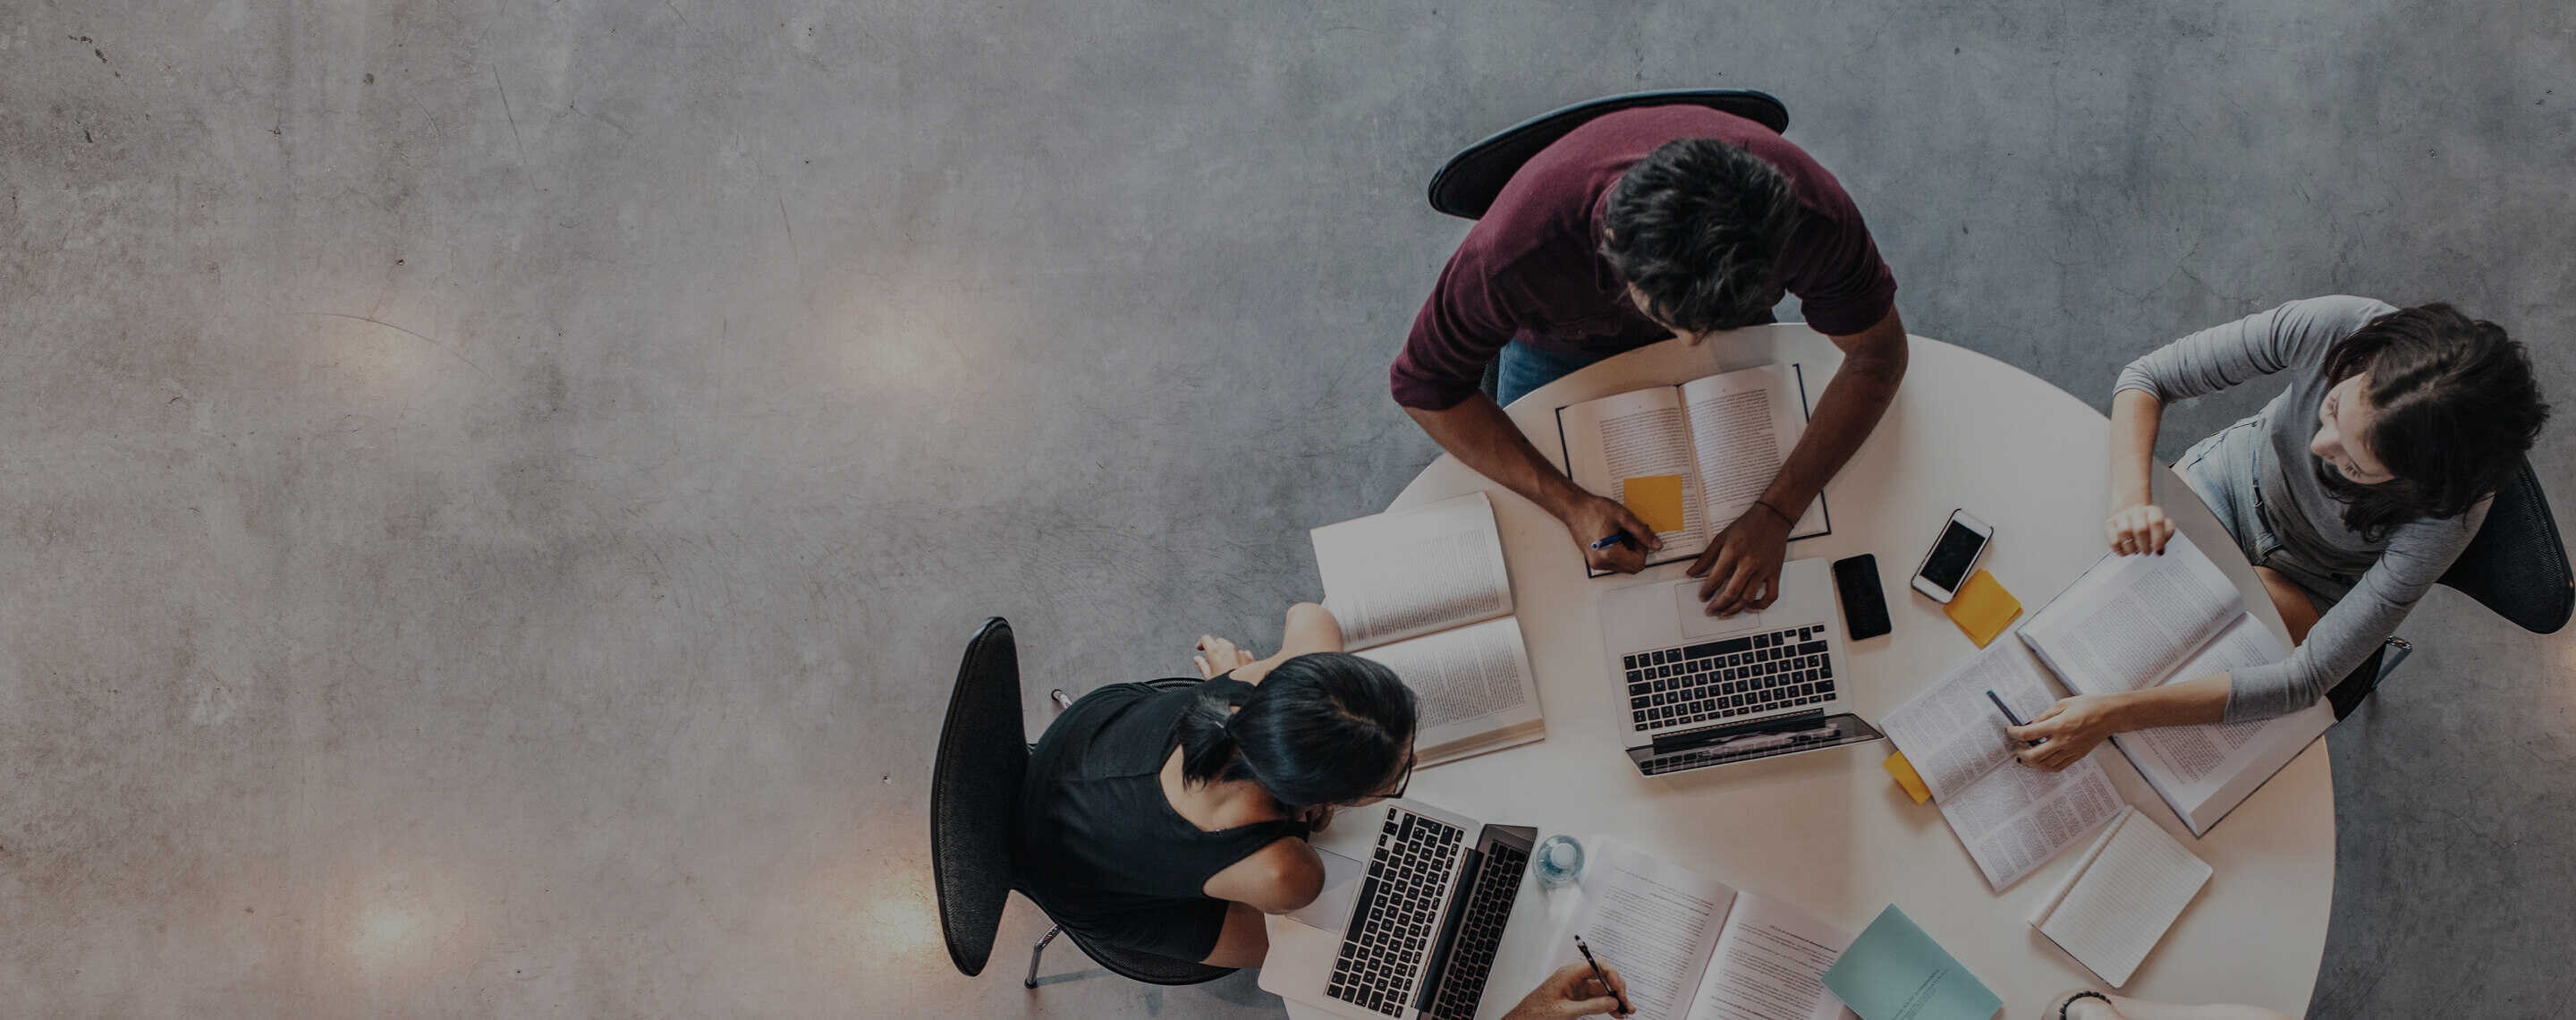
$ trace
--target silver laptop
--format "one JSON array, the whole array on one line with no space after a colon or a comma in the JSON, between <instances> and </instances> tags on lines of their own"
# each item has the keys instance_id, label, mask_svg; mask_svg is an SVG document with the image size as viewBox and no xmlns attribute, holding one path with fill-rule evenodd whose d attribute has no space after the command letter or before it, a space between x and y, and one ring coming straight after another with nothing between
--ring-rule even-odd
<instances>
[{"instance_id":1,"label":"silver laptop","mask_svg":"<svg viewBox=\"0 0 2576 1020\"><path fill-rule=\"evenodd\" d=\"M1785 562L1779 581L1780 595L1769 608L1722 619L1706 615L1698 578L1630 585L1605 592L1599 606L1608 672L1620 695L1626 752L1643 773L1653 775L1768 758L1882 739L1881 734L1847 710L1844 648L1835 593L1826 559L1808 558Z\"/></svg>"},{"instance_id":2,"label":"silver laptop","mask_svg":"<svg viewBox=\"0 0 2576 1020\"><path fill-rule=\"evenodd\" d=\"M1392 1017L1401 1020L1471 1020L1477 1012L1537 835L1532 828L1486 825L1412 800L1398 800L1341 812L1311 843L1326 862L1326 888L1314 903L1287 916L1272 929L1270 949L1258 977L1259 987L1331 1015L1352 1018Z\"/></svg>"}]
</instances>

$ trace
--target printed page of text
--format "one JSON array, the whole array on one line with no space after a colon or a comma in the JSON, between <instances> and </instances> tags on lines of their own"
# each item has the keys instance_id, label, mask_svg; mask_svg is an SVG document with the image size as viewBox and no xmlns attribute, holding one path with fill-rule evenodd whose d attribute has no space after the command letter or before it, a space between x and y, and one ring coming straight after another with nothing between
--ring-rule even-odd
<instances>
[{"instance_id":1,"label":"printed page of text","mask_svg":"<svg viewBox=\"0 0 2576 1020\"><path fill-rule=\"evenodd\" d=\"M1807 420L1802 395L1793 366L1769 365L1694 380L1681 386L1699 474L1706 491L1708 528L1714 535L1749 510L1767 489L1802 435ZM1822 498L1811 504L1790 534L1794 539L1826 531Z\"/></svg>"},{"instance_id":2,"label":"printed page of text","mask_svg":"<svg viewBox=\"0 0 2576 1020\"><path fill-rule=\"evenodd\" d=\"M1540 718L1534 679L1521 629L1515 617L1505 617L1372 648L1359 654L1387 665L1414 691L1418 701L1418 729L1415 743L1421 756L1417 768L1448 760L1441 754L1452 745L1490 732L1529 723Z\"/></svg>"},{"instance_id":3,"label":"printed page of text","mask_svg":"<svg viewBox=\"0 0 2576 1020\"><path fill-rule=\"evenodd\" d=\"M2017 640L1999 640L1881 718L1881 729L1901 750L1939 802L1946 803L1988 773L2013 758L2015 745L2003 732L2008 723L1984 693L1991 689L2027 721L2057 700L2046 684L2044 671L2033 653Z\"/></svg>"},{"instance_id":4,"label":"printed page of text","mask_svg":"<svg viewBox=\"0 0 2576 1020\"><path fill-rule=\"evenodd\" d=\"M1822 983L1822 976L1854 937L1786 904L1747 893L1739 895L1729 913L1688 1020L1830 1020L1853 1016Z\"/></svg>"},{"instance_id":5,"label":"printed page of text","mask_svg":"<svg viewBox=\"0 0 2576 1020\"><path fill-rule=\"evenodd\" d=\"M1729 886L1612 842L1586 840L1599 854L1587 864L1578 881L1584 900L1571 931L1582 936L1600 962L1616 967L1624 978L1633 1020L1683 1020L1695 996L1735 894ZM1582 960L1570 937L1558 937L1550 969Z\"/></svg>"},{"instance_id":6,"label":"printed page of text","mask_svg":"<svg viewBox=\"0 0 2576 1020\"><path fill-rule=\"evenodd\" d=\"M2102 766L2090 756L2060 772L2051 773L2014 762L1998 768L1941 807L1944 815L1995 891L2005 890L2125 807Z\"/></svg>"},{"instance_id":7,"label":"printed page of text","mask_svg":"<svg viewBox=\"0 0 2576 1020\"><path fill-rule=\"evenodd\" d=\"M1409 510L1379 514L1316 528L1310 533L1326 597L1325 604L1340 622L1348 647L1360 649L1511 613L1512 597L1490 498L1481 490Z\"/></svg>"},{"instance_id":8,"label":"printed page of text","mask_svg":"<svg viewBox=\"0 0 2576 1020\"><path fill-rule=\"evenodd\" d=\"M2241 596L2222 571L2184 535L2175 534L2162 555L2106 556L2022 628L2023 637L2034 644L2071 690L2081 693L2115 693L2159 684L2232 617L2246 611Z\"/></svg>"},{"instance_id":9,"label":"printed page of text","mask_svg":"<svg viewBox=\"0 0 2576 1020\"><path fill-rule=\"evenodd\" d=\"M1673 475L1682 477L1684 525L1680 530L1657 532L1665 547L1658 555L1670 559L1687 547L1694 555L1711 533L1705 517L1702 481L1691 456L1691 440L1678 393L1673 387L1655 387L1572 405L1558 411L1566 448L1569 478L1585 490L1617 502L1623 499L1623 481L1631 477Z\"/></svg>"}]
</instances>

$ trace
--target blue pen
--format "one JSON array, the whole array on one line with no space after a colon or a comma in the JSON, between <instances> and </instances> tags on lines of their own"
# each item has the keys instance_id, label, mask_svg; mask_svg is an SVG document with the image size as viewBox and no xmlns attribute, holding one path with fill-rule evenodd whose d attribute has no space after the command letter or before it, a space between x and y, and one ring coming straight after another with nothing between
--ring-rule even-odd
<instances>
[{"instance_id":1,"label":"blue pen","mask_svg":"<svg viewBox=\"0 0 2576 1020\"><path fill-rule=\"evenodd\" d=\"M1591 543L1590 548L1596 551L1606 549L1615 544L1634 544L1634 542L1626 532L1622 530Z\"/></svg>"}]
</instances>

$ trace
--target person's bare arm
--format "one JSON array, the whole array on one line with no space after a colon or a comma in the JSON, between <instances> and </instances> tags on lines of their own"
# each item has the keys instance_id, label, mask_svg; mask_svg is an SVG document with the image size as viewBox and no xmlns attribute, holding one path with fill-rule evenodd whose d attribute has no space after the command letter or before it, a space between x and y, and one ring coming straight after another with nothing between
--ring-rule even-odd
<instances>
[{"instance_id":1,"label":"person's bare arm","mask_svg":"<svg viewBox=\"0 0 2576 1020\"><path fill-rule=\"evenodd\" d=\"M2018 741L2045 741L2037 745L2016 752L2023 762L2050 771L2062 770L2083 758L2111 734L2164 726L2213 724L2223 721L2231 683L2230 675L2221 672L2189 681L2121 693L2079 696L2062 699L2024 726L2005 728L2008 736Z\"/></svg>"},{"instance_id":2,"label":"person's bare arm","mask_svg":"<svg viewBox=\"0 0 2576 1020\"><path fill-rule=\"evenodd\" d=\"M1909 354L1904 325L1893 306L1880 321L1857 334L1829 337L1844 353L1844 362L1817 400L1812 420L1757 504L1729 525L1689 569L1691 576L1706 577L1698 592L1714 616L1765 608L1778 596L1777 583L1788 533L1831 478L1838 473L1882 419L1906 372Z\"/></svg>"},{"instance_id":3,"label":"person's bare arm","mask_svg":"<svg viewBox=\"0 0 2576 1020\"><path fill-rule=\"evenodd\" d=\"M1325 875L1320 857L1303 838L1282 837L1211 876L1201 887L1205 896L1242 903L1268 914L1288 913L1308 905L1319 895Z\"/></svg>"},{"instance_id":4,"label":"person's bare arm","mask_svg":"<svg viewBox=\"0 0 2576 1020\"><path fill-rule=\"evenodd\" d=\"M1649 551L1662 548L1653 531L1618 502L1584 491L1548 462L1497 404L1480 392L1447 410L1404 409L1442 448L1479 473L1529 500L1563 522L1593 568L1631 574L1644 566ZM1590 549L1592 542L1623 530L1642 545L1614 544L1605 549Z\"/></svg>"},{"instance_id":5,"label":"person's bare arm","mask_svg":"<svg viewBox=\"0 0 2576 1020\"><path fill-rule=\"evenodd\" d=\"M1249 651L1226 639L1203 635L1195 646L1193 660L1203 679L1231 672L1233 679L1257 686L1267 673L1286 660L1312 652L1337 652L1345 650L1343 636L1337 619L1322 605L1314 603L1297 603L1288 610L1283 630L1282 648L1272 656L1258 659Z\"/></svg>"}]
</instances>

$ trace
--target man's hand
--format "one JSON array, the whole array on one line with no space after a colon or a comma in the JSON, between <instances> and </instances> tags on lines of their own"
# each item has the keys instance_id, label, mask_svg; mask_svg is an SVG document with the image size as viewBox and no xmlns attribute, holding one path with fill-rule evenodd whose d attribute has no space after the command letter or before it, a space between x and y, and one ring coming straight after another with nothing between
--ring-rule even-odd
<instances>
[{"instance_id":1,"label":"man's hand","mask_svg":"<svg viewBox=\"0 0 2576 1020\"><path fill-rule=\"evenodd\" d=\"M2025 764L2048 771L2060 771L2076 763L2119 728L2114 695L2082 695L2059 700L2025 726L2005 728L2006 735L2016 741L2045 741L2036 746L2022 747L2016 756Z\"/></svg>"},{"instance_id":2,"label":"man's hand","mask_svg":"<svg viewBox=\"0 0 2576 1020\"><path fill-rule=\"evenodd\" d=\"M1634 573L1644 568L1650 551L1662 549L1662 543L1650 528L1619 502L1586 493L1576 499L1562 519L1592 569L1625 574ZM1596 540L1621 532L1630 536L1639 544L1615 543L1600 549L1591 548Z\"/></svg>"},{"instance_id":3,"label":"man's hand","mask_svg":"<svg viewBox=\"0 0 2576 1020\"><path fill-rule=\"evenodd\" d=\"M1778 585L1790 524L1785 514L1758 503L1729 525L1687 571L1689 576L1705 578L1697 594L1708 606L1708 615L1724 617L1744 611L1757 611L1767 608L1779 595Z\"/></svg>"},{"instance_id":4,"label":"man's hand","mask_svg":"<svg viewBox=\"0 0 2576 1020\"><path fill-rule=\"evenodd\" d=\"M1601 969L1610 982L1607 989L1593 975L1591 967L1581 962L1561 967L1504 1016L1501 1020L1565 1020L1594 1015L1626 1016L1612 992L1624 993L1626 984L1616 969L1605 965Z\"/></svg>"}]
</instances>

